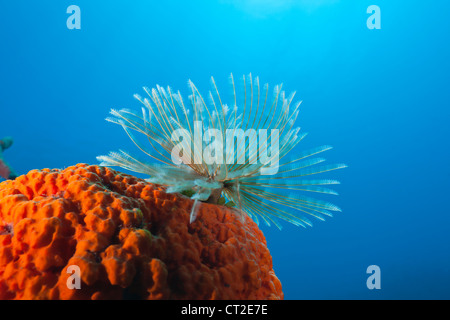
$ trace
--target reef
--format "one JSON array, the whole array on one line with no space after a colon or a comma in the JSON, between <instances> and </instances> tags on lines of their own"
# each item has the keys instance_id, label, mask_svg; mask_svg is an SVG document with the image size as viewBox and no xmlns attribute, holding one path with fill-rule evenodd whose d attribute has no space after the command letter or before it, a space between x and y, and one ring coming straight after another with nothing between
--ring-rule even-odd
<instances>
[{"instance_id":1,"label":"reef","mask_svg":"<svg viewBox=\"0 0 450 320\"><path fill-rule=\"evenodd\" d=\"M11 167L3 158L3 151L9 148L10 148L13 143L13 139L11 137L7 137L0 140L0 177L5 179L9 179L14 180L17 176L17 175L13 169Z\"/></svg>"},{"instance_id":2,"label":"reef","mask_svg":"<svg viewBox=\"0 0 450 320\"><path fill-rule=\"evenodd\" d=\"M262 232L250 218L245 215L245 221L235 213L234 209L207 203L201 203L195 222L190 223L190 213L194 201L180 194L165 192L165 187L104 167L81 164L61 170L54 169L32 170L28 174L0 183L0 299L283 299L282 287L273 270L272 259ZM70 266L79 266L80 290L70 286L73 276Z\"/></svg>"}]
</instances>

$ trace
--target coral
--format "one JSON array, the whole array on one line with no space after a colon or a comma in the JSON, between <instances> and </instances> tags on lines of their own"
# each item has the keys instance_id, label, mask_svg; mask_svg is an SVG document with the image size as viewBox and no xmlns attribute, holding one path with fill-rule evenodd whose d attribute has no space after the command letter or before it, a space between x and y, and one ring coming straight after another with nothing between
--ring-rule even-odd
<instances>
[{"instance_id":1,"label":"coral","mask_svg":"<svg viewBox=\"0 0 450 320\"><path fill-rule=\"evenodd\" d=\"M0 183L0 299L283 299L281 285L272 268L272 260L263 234L249 217L243 222L227 207L204 203L200 205L196 221L189 224L189 215L194 201L180 194L166 193L164 187L148 183L141 179L103 167L80 164L61 170L33 170L13 181L9 180ZM67 283L73 283L73 274L68 272L68 266L77 265L80 269L81 289L70 289Z\"/></svg>"},{"instance_id":2,"label":"coral","mask_svg":"<svg viewBox=\"0 0 450 320\"><path fill-rule=\"evenodd\" d=\"M0 140L0 177L4 178L5 179L15 179L17 176L14 170L8 164L3 158L2 155L3 151L9 148L13 144L13 140L11 137L7 137Z\"/></svg>"}]
</instances>

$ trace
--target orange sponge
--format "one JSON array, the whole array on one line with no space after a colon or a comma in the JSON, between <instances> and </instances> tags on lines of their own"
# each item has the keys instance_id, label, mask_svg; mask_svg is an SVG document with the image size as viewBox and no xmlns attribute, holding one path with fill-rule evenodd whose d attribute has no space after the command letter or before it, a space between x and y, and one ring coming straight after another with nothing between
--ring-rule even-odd
<instances>
[{"instance_id":1,"label":"orange sponge","mask_svg":"<svg viewBox=\"0 0 450 320\"><path fill-rule=\"evenodd\" d=\"M14 180L0 183L0 299L282 299L283 295L280 282L274 274L271 256L262 233L251 219L247 217L245 223L229 208L205 203L200 206L196 221L190 224L189 216L193 201L179 194L167 194L163 187L151 184L132 176L120 173L108 168L80 164L63 170L34 170ZM70 272L72 265L79 267L80 289L71 286L74 275Z\"/></svg>"}]
</instances>

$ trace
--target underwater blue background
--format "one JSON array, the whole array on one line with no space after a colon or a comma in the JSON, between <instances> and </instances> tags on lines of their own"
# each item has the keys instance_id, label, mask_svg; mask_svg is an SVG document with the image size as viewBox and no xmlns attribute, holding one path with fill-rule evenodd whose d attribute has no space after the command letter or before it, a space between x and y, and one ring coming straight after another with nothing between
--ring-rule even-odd
<instances>
[{"instance_id":1,"label":"underwater blue background","mask_svg":"<svg viewBox=\"0 0 450 320\"><path fill-rule=\"evenodd\" d=\"M338 205L343 211L324 222L316 221L311 229L298 228L283 222L283 231L261 225L273 257L274 269L282 284L286 299L450 299L450 210L448 204L450 191L449 110L450 5L448 1L314 0L132 1L81 0L65 1L17 1L0 3L0 137L12 135L16 144L3 155L20 175L34 168L63 168L80 162L97 164L96 156L121 148L140 155L121 128L103 120L111 108L141 108L132 94L143 93L142 86L169 85L187 95L187 80L191 79L203 93L209 88L209 77L214 76L222 93L228 93L228 77L231 71L236 77L249 72L272 85L283 82L287 91L297 91L297 97L303 100L298 123L309 135L300 145L306 149L328 143L335 148L323 154L330 163L346 163L349 167L326 176L342 181L336 188L340 195L320 197ZM68 30L66 8L73 3L81 8L81 30ZM377 4L381 10L381 30L369 30L366 25L368 5ZM368 290L366 268L374 264L381 268L381 290Z\"/></svg>"}]
</instances>

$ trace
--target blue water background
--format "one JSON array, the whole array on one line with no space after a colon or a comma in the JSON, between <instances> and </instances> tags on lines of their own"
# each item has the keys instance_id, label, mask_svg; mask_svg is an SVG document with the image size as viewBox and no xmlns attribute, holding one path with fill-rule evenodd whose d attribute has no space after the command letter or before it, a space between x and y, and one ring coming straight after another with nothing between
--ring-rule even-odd
<instances>
[{"instance_id":1,"label":"blue water background","mask_svg":"<svg viewBox=\"0 0 450 320\"><path fill-rule=\"evenodd\" d=\"M298 124L309 134L302 144L303 149L330 143L334 149L323 154L330 163L346 163L350 167L325 177L338 179L343 183L336 188L341 195L321 197L337 204L344 211L324 222L315 221L313 228L305 229L283 224L283 230L261 226L272 254L275 272L282 282L285 299L450 299L450 210L448 205L450 168L449 136L450 105L449 72L450 2L366 0L278 1L263 0L223 1L113 1L97 0L43 1L2 1L0 9L0 136L13 135L16 144L3 155L21 175L35 168L63 168L80 162L96 164L96 156L121 148L138 153L121 128L103 121L110 108L141 108L132 94L143 93L142 86L169 85L187 95L187 80L192 79L204 93L209 87L209 77L214 76L223 92L228 90L228 76L231 71L236 77L251 72L270 84L283 83L286 91L295 91L303 102ZM81 8L81 30L68 30L66 8L74 3ZM366 268L374 264L381 267L381 290L368 290ZM381 30L369 30L366 25L368 6L373 4L381 8Z\"/></svg>"}]
</instances>

